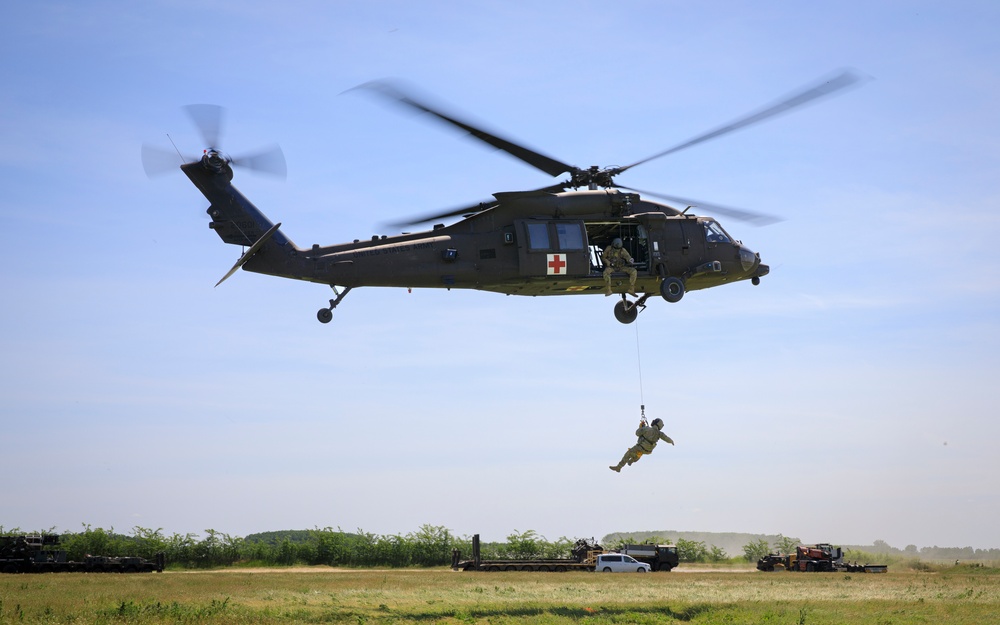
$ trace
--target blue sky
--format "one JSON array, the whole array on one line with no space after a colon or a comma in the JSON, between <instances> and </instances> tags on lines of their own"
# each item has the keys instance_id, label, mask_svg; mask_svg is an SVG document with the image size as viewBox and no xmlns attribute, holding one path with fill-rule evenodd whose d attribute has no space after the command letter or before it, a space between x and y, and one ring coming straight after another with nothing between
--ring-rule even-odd
<instances>
[{"instance_id":1,"label":"blue sky","mask_svg":"<svg viewBox=\"0 0 1000 625\"><path fill-rule=\"evenodd\" d=\"M0 526L29 529L138 526L182 533L215 529L235 536L274 529L328 527L405 535L426 522L492 540L531 528L552 539L656 529L781 533L808 541L995 547L1000 498L996 381L1000 372L998 217L1000 7L992 2L616 2L301 2L285 5L243 0L194 5L177 2L8 3L0 12L0 211L3 221L0 386L4 452L0 456ZM783 216L785 221L762 229L723 218L721 222L772 267L758 288L745 283L690 293L677 306L655 299L632 327L620 325L602 297L522 298L462 291L359 289L349 295L326 327L314 315L331 295L324 287L241 272L213 289L240 253L207 229L206 202L183 174L147 179L139 158L143 142L198 154L202 143L180 107L205 102L227 107L224 148L233 154L280 142L289 164L285 183L237 171L234 183L298 245L329 244L394 232L384 223L477 201L495 192L542 187L554 179L428 120L348 89L372 79L398 78L483 125L576 166L629 164L733 119L843 66L872 78L846 95L630 170L620 183ZM630 446L641 401L676 441L618 475L606 469Z\"/></svg>"}]
</instances>

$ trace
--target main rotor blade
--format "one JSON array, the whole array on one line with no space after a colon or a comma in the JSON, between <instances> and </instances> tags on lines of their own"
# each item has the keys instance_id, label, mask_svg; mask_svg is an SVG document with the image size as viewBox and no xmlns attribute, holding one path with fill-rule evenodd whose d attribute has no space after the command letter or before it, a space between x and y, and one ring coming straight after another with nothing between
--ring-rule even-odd
<instances>
[{"instance_id":1,"label":"main rotor blade","mask_svg":"<svg viewBox=\"0 0 1000 625\"><path fill-rule=\"evenodd\" d=\"M552 176L574 172L577 168L542 154L536 151L485 131L455 117L446 114L424 103L418 101L403 92L399 87L388 81L372 81L358 86L353 89L366 89L377 92L404 105L432 115L445 122L455 126L467 132L474 137L521 160L526 163Z\"/></svg>"},{"instance_id":2,"label":"main rotor blade","mask_svg":"<svg viewBox=\"0 0 1000 625\"><path fill-rule=\"evenodd\" d=\"M708 213L721 215L749 223L755 226L762 226L769 225L783 221L783 218L747 210L720 205L689 198L685 198L616 185L620 188L637 192L642 195L657 197L673 204L696 208Z\"/></svg>"},{"instance_id":3,"label":"main rotor blade","mask_svg":"<svg viewBox=\"0 0 1000 625\"><path fill-rule=\"evenodd\" d=\"M197 128L205 144L203 147L220 149L221 147L219 143L224 109L220 106L208 104L196 104L183 107Z\"/></svg>"},{"instance_id":4,"label":"main rotor blade","mask_svg":"<svg viewBox=\"0 0 1000 625\"><path fill-rule=\"evenodd\" d=\"M258 172L278 177L284 179L287 173L287 169L286 162L281 149L276 143L255 153L231 159L233 164Z\"/></svg>"},{"instance_id":5,"label":"main rotor blade","mask_svg":"<svg viewBox=\"0 0 1000 625\"><path fill-rule=\"evenodd\" d=\"M475 214L498 206L501 202L495 198L477 204L432 214L410 218L404 221L390 222L386 223L387 226L402 227L420 224L440 219L451 217ZM567 189L564 182L549 186L524 192L512 192L513 195L526 195L546 193L558 193Z\"/></svg>"},{"instance_id":6,"label":"main rotor blade","mask_svg":"<svg viewBox=\"0 0 1000 625\"><path fill-rule=\"evenodd\" d=\"M616 175L633 167L693 146L785 113L862 82L866 77L849 68L791 94L773 104L671 148L621 168L615 170Z\"/></svg>"},{"instance_id":7,"label":"main rotor blade","mask_svg":"<svg viewBox=\"0 0 1000 625\"><path fill-rule=\"evenodd\" d=\"M487 209L492 208L498 205L497 200L493 199L471 205L436 213L417 216L401 221L386 222L386 226L400 227L412 226L451 217L460 216L477 213Z\"/></svg>"}]
</instances>

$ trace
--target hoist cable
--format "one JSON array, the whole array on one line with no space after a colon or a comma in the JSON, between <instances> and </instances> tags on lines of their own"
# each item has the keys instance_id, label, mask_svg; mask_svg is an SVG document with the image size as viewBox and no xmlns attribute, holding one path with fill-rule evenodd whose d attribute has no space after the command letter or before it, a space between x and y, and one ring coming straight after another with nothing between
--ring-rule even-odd
<instances>
[{"instance_id":1,"label":"hoist cable","mask_svg":"<svg viewBox=\"0 0 1000 625\"><path fill-rule=\"evenodd\" d=\"M644 409L644 397L642 381L641 358L640 349L639 328L638 319L635 324L636 342L637 366L638 374L638 378L640 394L640 407L642 420L645 420Z\"/></svg>"}]
</instances>

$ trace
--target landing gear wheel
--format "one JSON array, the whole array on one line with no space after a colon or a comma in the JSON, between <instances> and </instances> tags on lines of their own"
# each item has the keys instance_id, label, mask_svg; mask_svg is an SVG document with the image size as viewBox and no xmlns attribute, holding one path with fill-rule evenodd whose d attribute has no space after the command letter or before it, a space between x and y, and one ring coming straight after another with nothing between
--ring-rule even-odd
<instances>
[{"instance_id":1,"label":"landing gear wheel","mask_svg":"<svg viewBox=\"0 0 1000 625\"><path fill-rule=\"evenodd\" d=\"M337 298L329 300L330 304L329 307L318 310L317 317L321 323L326 324L332 320L333 315L333 311L337 306L352 289L354 287L346 287L343 292L339 292L335 285L330 285L336 295Z\"/></svg>"},{"instance_id":2,"label":"landing gear wheel","mask_svg":"<svg viewBox=\"0 0 1000 625\"><path fill-rule=\"evenodd\" d=\"M681 300L685 292L685 287L683 281L676 277L669 277L662 280L660 287L661 296L667 301L671 303L676 303Z\"/></svg>"},{"instance_id":3,"label":"landing gear wheel","mask_svg":"<svg viewBox=\"0 0 1000 625\"><path fill-rule=\"evenodd\" d=\"M623 324L629 324L635 321L639 312L637 306L631 305L623 299L616 304L614 308L614 314L616 319Z\"/></svg>"}]
</instances>

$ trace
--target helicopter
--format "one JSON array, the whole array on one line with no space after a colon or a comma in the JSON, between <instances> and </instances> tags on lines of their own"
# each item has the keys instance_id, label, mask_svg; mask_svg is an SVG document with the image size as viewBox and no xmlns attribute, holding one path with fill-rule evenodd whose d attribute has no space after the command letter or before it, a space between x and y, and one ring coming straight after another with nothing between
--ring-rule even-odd
<instances>
[{"instance_id":1,"label":"helicopter","mask_svg":"<svg viewBox=\"0 0 1000 625\"><path fill-rule=\"evenodd\" d=\"M848 68L800 89L770 105L627 166L578 168L482 129L413 97L392 81L375 81L354 87L427 114L554 177L568 175L569 179L535 190L495 192L490 200L393 224L406 227L459 217L453 224L435 223L430 229L324 246L298 247L232 184L234 166L284 175L285 161L278 147L242 158L231 158L218 147L222 108L210 104L185 107L207 146L200 158L187 160L179 167L209 202L210 227L226 243L246 248L217 286L240 270L328 285L335 295L316 315L320 323L330 323L335 310L355 287L474 289L510 295L537 296L596 294L619 295L612 312L623 325L634 322L651 297L659 296L670 303L678 303L687 292L748 280L756 286L770 271L757 254L728 233L715 217L694 215L691 208L760 225L778 220L768 215L622 186L614 179L629 169L781 114L859 84L863 76ZM637 277L632 285L625 271L606 271L604 251L611 246L627 249ZM148 175L163 173L157 149L143 145L143 163Z\"/></svg>"}]
</instances>

